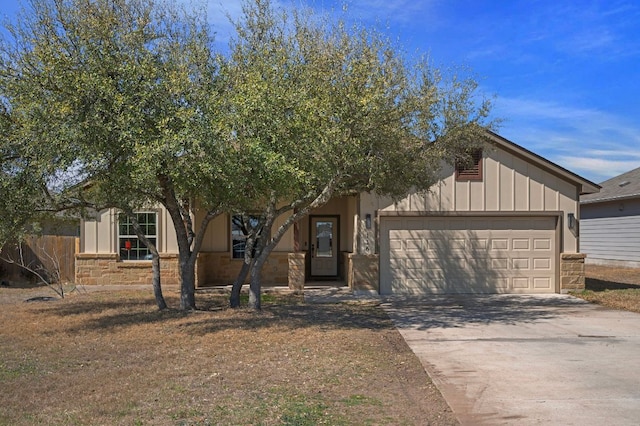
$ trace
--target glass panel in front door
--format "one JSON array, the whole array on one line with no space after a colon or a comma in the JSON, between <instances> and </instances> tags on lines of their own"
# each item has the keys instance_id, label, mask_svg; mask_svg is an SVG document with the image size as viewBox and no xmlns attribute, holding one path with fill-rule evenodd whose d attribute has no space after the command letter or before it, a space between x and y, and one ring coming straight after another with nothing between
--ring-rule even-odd
<instances>
[{"instance_id":1,"label":"glass panel in front door","mask_svg":"<svg viewBox=\"0 0 640 426\"><path fill-rule=\"evenodd\" d=\"M332 249L333 243L333 223L329 221L317 221L316 224L316 257L332 257L333 255Z\"/></svg>"}]
</instances>

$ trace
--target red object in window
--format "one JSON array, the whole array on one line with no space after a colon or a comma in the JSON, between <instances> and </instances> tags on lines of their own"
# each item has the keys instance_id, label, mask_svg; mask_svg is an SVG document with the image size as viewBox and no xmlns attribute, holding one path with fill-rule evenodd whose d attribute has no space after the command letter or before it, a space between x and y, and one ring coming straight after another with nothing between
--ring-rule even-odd
<instances>
[{"instance_id":1,"label":"red object in window","mask_svg":"<svg viewBox=\"0 0 640 426\"><path fill-rule=\"evenodd\" d=\"M131 250L132 245L130 241L128 240L126 240L124 246L125 246L125 250L129 251L130 250Z\"/></svg>"}]
</instances>

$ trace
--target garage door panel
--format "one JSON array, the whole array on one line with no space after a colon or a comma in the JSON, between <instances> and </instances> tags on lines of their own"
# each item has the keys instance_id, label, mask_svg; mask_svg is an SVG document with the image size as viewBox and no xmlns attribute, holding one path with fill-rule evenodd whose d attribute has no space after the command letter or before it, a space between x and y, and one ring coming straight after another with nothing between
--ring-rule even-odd
<instances>
[{"instance_id":1,"label":"garage door panel","mask_svg":"<svg viewBox=\"0 0 640 426\"><path fill-rule=\"evenodd\" d=\"M389 266L390 270L394 271L396 270L401 272L401 271L405 269L405 265L406 261L405 259L391 259L389 263Z\"/></svg>"},{"instance_id":2,"label":"garage door panel","mask_svg":"<svg viewBox=\"0 0 640 426\"><path fill-rule=\"evenodd\" d=\"M424 217L411 220L412 229L390 229L398 225L395 219L392 226L386 227L384 217L381 224L381 237L388 236L388 253L381 253L381 280L389 279L393 269L393 281L381 283L381 292L388 293L427 294L432 293L520 293L555 292L557 255L555 239L555 218L438 218ZM402 220L403 227L409 223Z\"/></svg>"},{"instance_id":3,"label":"garage door panel","mask_svg":"<svg viewBox=\"0 0 640 426\"><path fill-rule=\"evenodd\" d=\"M528 258L512 258L512 269L515 270L529 270L530 268L530 259Z\"/></svg>"},{"instance_id":4,"label":"garage door panel","mask_svg":"<svg viewBox=\"0 0 640 426\"><path fill-rule=\"evenodd\" d=\"M552 288L552 283L551 279L547 277L541 278L535 278L534 276L533 281L533 287L536 289L544 289L551 290Z\"/></svg>"},{"instance_id":5,"label":"garage door panel","mask_svg":"<svg viewBox=\"0 0 640 426\"><path fill-rule=\"evenodd\" d=\"M486 251L488 246L488 239L486 238L479 239L477 238L473 238L469 240L470 249L473 250L481 250Z\"/></svg>"},{"instance_id":6,"label":"garage door panel","mask_svg":"<svg viewBox=\"0 0 640 426\"><path fill-rule=\"evenodd\" d=\"M512 250L517 251L528 250L526 251L530 250L530 242L528 238L513 238L512 241Z\"/></svg>"},{"instance_id":7,"label":"garage door panel","mask_svg":"<svg viewBox=\"0 0 640 426\"><path fill-rule=\"evenodd\" d=\"M533 249L542 251L545 250L551 250L552 248L552 242L550 238L534 238L533 241Z\"/></svg>"},{"instance_id":8,"label":"garage door panel","mask_svg":"<svg viewBox=\"0 0 640 426\"><path fill-rule=\"evenodd\" d=\"M427 259L421 258L409 258L405 260L405 264L407 269L415 269L424 270L427 262Z\"/></svg>"},{"instance_id":9,"label":"garage door panel","mask_svg":"<svg viewBox=\"0 0 640 426\"><path fill-rule=\"evenodd\" d=\"M529 278L525 277L514 277L513 279L512 277L513 288L516 289L528 289L529 287Z\"/></svg>"},{"instance_id":10,"label":"garage door panel","mask_svg":"<svg viewBox=\"0 0 640 426\"><path fill-rule=\"evenodd\" d=\"M495 285L497 289L503 290L502 292L509 289L509 279L507 278L502 277L498 277L494 279Z\"/></svg>"},{"instance_id":11,"label":"garage door panel","mask_svg":"<svg viewBox=\"0 0 640 426\"><path fill-rule=\"evenodd\" d=\"M547 271L551 270L552 259L551 259L547 257L545 258L534 258L533 261L533 269L536 270L540 270Z\"/></svg>"},{"instance_id":12,"label":"garage door panel","mask_svg":"<svg viewBox=\"0 0 640 426\"><path fill-rule=\"evenodd\" d=\"M496 270L508 270L509 260L506 256L505 258L495 258L491 259L491 269Z\"/></svg>"},{"instance_id":13,"label":"garage door panel","mask_svg":"<svg viewBox=\"0 0 640 426\"><path fill-rule=\"evenodd\" d=\"M422 280L425 278L425 274L423 270L421 268L419 269L406 268L403 277L409 280Z\"/></svg>"},{"instance_id":14,"label":"garage door panel","mask_svg":"<svg viewBox=\"0 0 640 426\"><path fill-rule=\"evenodd\" d=\"M393 238L389 240L389 249L392 251L396 251L401 252L403 249L403 245L402 241L404 241L400 238Z\"/></svg>"},{"instance_id":15,"label":"garage door panel","mask_svg":"<svg viewBox=\"0 0 640 426\"><path fill-rule=\"evenodd\" d=\"M507 238L492 238L491 241L490 245L490 249L496 251L504 251L509 249L509 239Z\"/></svg>"}]
</instances>

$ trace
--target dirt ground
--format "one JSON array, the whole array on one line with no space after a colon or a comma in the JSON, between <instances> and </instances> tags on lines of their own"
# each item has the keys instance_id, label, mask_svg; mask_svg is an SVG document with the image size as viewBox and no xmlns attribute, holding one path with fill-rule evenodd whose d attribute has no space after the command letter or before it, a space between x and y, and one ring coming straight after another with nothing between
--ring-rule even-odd
<instances>
[{"instance_id":1,"label":"dirt ground","mask_svg":"<svg viewBox=\"0 0 640 426\"><path fill-rule=\"evenodd\" d=\"M320 425L445 425L458 424L456 419L418 361L380 307L375 304L306 304L297 296L266 295L262 313L226 309L226 297L212 294L197 294L200 311L188 313L172 310L157 312L149 290L73 292L62 300L24 303L25 299L54 293L40 288L0 288L0 425L57 424L172 425ZM178 305L177 291L166 291L171 306Z\"/></svg>"},{"instance_id":2,"label":"dirt ground","mask_svg":"<svg viewBox=\"0 0 640 426\"><path fill-rule=\"evenodd\" d=\"M615 267L595 265L586 265L586 276L585 291L572 293L576 296L594 303L597 303L610 308L626 310L640 313L640 268L635 268Z\"/></svg>"},{"instance_id":3,"label":"dirt ground","mask_svg":"<svg viewBox=\"0 0 640 426\"><path fill-rule=\"evenodd\" d=\"M609 290L635 288L635 286L640 286L640 268L617 267L596 265L591 265L587 264L585 267L587 280L586 287L589 290L599 291L602 290Z\"/></svg>"}]
</instances>

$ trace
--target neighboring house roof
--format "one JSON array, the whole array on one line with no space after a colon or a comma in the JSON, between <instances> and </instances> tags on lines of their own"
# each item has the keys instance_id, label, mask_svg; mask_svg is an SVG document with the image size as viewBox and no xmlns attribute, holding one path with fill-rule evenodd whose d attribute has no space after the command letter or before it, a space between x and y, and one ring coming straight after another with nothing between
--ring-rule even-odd
<instances>
[{"instance_id":1,"label":"neighboring house roof","mask_svg":"<svg viewBox=\"0 0 640 426\"><path fill-rule=\"evenodd\" d=\"M600 192L596 194L591 194L581 197L581 204L586 204L625 199L640 197L640 167L639 167L605 181L600 184L602 188Z\"/></svg>"},{"instance_id":2,"label":"neighboring house roof","mask_svg":"<svg viewBox=\"0 0 640 426\"><path fill-rule=\"evenodd\" d=\"M491 142L499 146L503 149L553 174L578 185L580 189L580 195L597 193L600 189L599 185L588 180L540 156L493 132L488 132L489 136Z\"/></svg>"}]
</instances>

